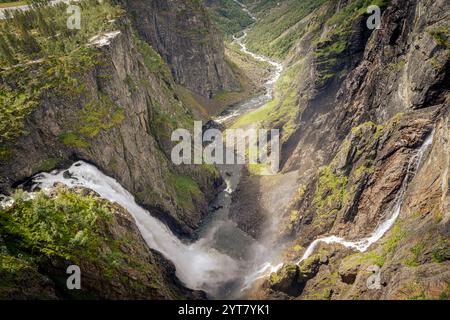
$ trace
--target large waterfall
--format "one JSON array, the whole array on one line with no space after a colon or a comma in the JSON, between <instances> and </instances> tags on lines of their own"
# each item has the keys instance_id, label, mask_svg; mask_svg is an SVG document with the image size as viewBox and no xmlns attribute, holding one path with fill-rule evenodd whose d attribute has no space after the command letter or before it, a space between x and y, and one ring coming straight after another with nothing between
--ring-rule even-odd
<instances>
[{"instance_id":1,"label":"large waterfall","mask_svg":"<svg viewBox=\"0 0 450 320\"><path fill-rule=\"evenodd\" d=\"M40 174L34 178L35 187L50 188L56 183L61 183L70 187L84 187L95 191L103 198L116 203L127 209L134 218L142 235L149 246L163 254L175 264L178 277L189 287L195 289L201 289L211 293L218 287L234 278L237 271L237 264L232 258L219 252L210 246L208 238L204 238L192 244L185 244L176 237L165 224L160 221L136 203L134 197L114 179L104 174L94 166L79 160L66 170Z\"/></svg>"},{"instance_id":2,"label":"large waterfall","mask_svg":"<svg viewBox=\"0 0 450 320\"><path fill-rule=\"evenodd\" d=\"M114 179L105 175L93 165L78 161L66 170L40 174L34 178L35 186L42 188L50 188L56 183L61 183L71 187L79 186L94 190L103 198L119 204L132 214L145 240L150 247L160 252L175 264L177 276L190 288L204 290L212 297L219 298L238 297L246 275L255 269L256 257L267 256L267 249L245 233L230 219L229 214L231 202L231 195L237 187L241 176L242 165L224 165L220 166L223 178L227 184L226 190L219 194L214 201L211 207L220 208L212 211L200 231L200 239L193 244L185 244L173 234L169 228L136 203L134 197ZM283 66L270 58L250 52L244 43L247 34L245 32L242 36L234 39L243 53L251 56L255 59L269 64L273 67L272 72L265 84L265 92L230 108L214 120L220 123L225 123L241 115L261 107L273 98L275 84L282 72Z\"/></svg>"}]
</instances>

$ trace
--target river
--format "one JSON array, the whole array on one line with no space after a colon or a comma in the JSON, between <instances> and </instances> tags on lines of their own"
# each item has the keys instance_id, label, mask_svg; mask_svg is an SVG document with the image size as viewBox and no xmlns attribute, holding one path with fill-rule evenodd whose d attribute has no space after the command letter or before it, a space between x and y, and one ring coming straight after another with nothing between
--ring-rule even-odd
<instances>
[{"instance_id":1,"label":"river","mask_svg":"<svg viewBox=\"0 0 450 320\"><path fill-rule=\"evenodd\" d=\"M176 274L189 288L203 290L207 293L209 298L222 299L239 298L242 294L242 289L245 283L245 279L259 267L261 257L267 256L268 250L239 228L230 218L230 208L233 194L238 186L242 173L243 165L220 165L219 169L226 184L226 189L218 194L210 206L210 213L201 226L199 232L199 240L190 244L183 243L167 226L137 204L132 194L127 191L114 179L107 176L93 165L78 160L69 169L39 174L34 179L34 186L44 189L50 188L56 183L61 183L70 187L78 186L88 188L98 193L101 197L116 203L127 209L134 218L141 233L147 244L152 248L160 252L176 266ZM265 84L265 91L259 95L236 105L227 110L214 120L219 123L226 124L244 114L261 107L273 98L275 83L279 78L283 69L282 65L268 58L249 51L244 43L247 31L240 37L235 37L234 41L240 46L242 52L251 56L255 59L266 62L273 66L272 71Z\"/></svg>"},{"instance_id":2,"label":"river","mask_svg":"<svg viewBox=\"0 0 450 320\"><path fill-rule=\"evenodd\" d=\"M92 189L105 199L119 204L130 212L147 244L152 248L160 252L176 266L176 274L189 288L203 290L208 294L209 298L222 299L235 299L242 296L242 290L250 285L257 279L264 277L280 268L282 264L264 260L271 255L272 248L266 248L237 227L236 223L229 218L233 194L236 190L242 175L243 165L221 165L219 168L227 188L217 196L210 206L210 213L199 230L199 240L193 243L184 243L163 223L137 204L132 194L126 190L114 179L107 176L94 166L79 160L66 170L57 170L50 173L42 173L34 177L34 187L51 188L56 183L61 183L71 187L77 186ZM298 262L299 263L311 255L319 243L336 243L360 251L365 251L391 228L399 216L407 186L420 166L423 157L434 139L432 133L419 149L409 163L408 172L385 220L368 236L356 241L349 241L336 236L331 236L319 238L312 242ZM273 99L275 84L284 69L282 65L268 58L249 51L244 42L248 32L244 32L241 37L235 37L234 41L240 46L242 52L258 60L267 62L274 67L272 73L265 84L265 92L249 100L233 106L214 120L225 125L244 114L261 107Z\"/></svg>"}]
</instances>

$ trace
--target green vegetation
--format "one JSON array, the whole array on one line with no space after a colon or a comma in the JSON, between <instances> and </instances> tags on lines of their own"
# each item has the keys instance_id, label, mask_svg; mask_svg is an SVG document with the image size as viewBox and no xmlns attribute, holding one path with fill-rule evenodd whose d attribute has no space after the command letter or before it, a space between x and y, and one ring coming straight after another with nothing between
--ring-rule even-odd
<instances>
[{"instance_id":1,"label":"green vegetation","mask_svg":"<svg viewBox=\"0 0 450 320\"><path fill-rule=\"evenodd\" d=\"M121 284L129 290L133 289L137 292L143 292L151 286L162 293L171 295L170 289L164 285L163 276L157 266L149 262L147 254L142 255L138 253L140 249L133 231L127 232L119 222L117 212L122 215L119 207L99 198L61 188L52 191L52 196L41 192L31 200L23 200L23 192L19 191L14 195L15 202L12 207L0 211L0 232L3 241L0 247L0 298L8 298L18 292L23 295L19 288L26 286L36 286L39 282L48 287L48 278L54 283L58 292L64 296L79 299L94 298L98 295L105 295L104 292L92 292L84 286L80 292L68 291L65 282L65 277L61 278L58 274L65 274L65 265L77 264L103 285L111 286ZM35 292L30 294L33 299L47 299L46 293ZM133 270L133 278L129 277L129 269ZM149 275L152 280L148 283Z\"/></svg>"},{"instance_id":2,"label":"green vegetation","mask_svg":"<svg viewBox=\"0 0 450 320\"><path fill-rule=\"evenodd\" d=\"M258 22L248 35L248 40L249 48L255 51L263 53L266 55L281 59L284 58L296 42L306 32L307 23L302 21L305 17L323 4L326 0L307 0L303 1L291 0L282 2L278 5L278 1L267 1L263 5L267 8L274 6L270 11L270 13L263 16L262 20Z\"/></svg>"},{"instance_id":3,"label":"green vegetation","mask_svg":"<svg viewBox=\"0 0 450 320\"><path fill-rule=\"evenodd\" d=\"M343 259L341 263L344 269L359 269L362 264L369 265L376 265L380 267L384 266L386 255L378 254L375 250L363 253L356 253L348 256Z\"/></svg>"},{"instance_id":4,"label":"green vegetation","mask_svg":"<svg viewBox=\"0 0 450 320\"><path fill-rule=\"evenodd\" d=\"M161 57L150 45L145 42L141 40L135 35L134 40L137 44L138 49L142 56L143 56L144 62L148 69L152 72L161 75L163 79L169 80L171 77L170 71L168 67L164 61Z\"/></svg>"},{"instance_id":5,"label":"green vegetation","mask_svg":"<svg viewBox=\"0 0 450 320\"><path fill-rule=\"evenodd\" d=\"M326 41L322 41L318 43L318 47L314 54L315 56L317 68L318 73L316 78L316 82L319 86L323 86L327 81L328 79L333 78L336 72L335 68L339 61L339 55L345 51L348 44L346 39L331 39Z\"/></svg>"},{"instance_id":6,"label":"green vegetation","mask_svg":"<svg viewBox=\"0 0 450 320\"><path fill-rule=\"evenodd\" d=\"M247 126L245 125L255 124L263 121L267 119L270 112L273 108L273 104L269 103L264 106L246 114L238 119L233 125L233 128L237 128Z\"/></svg>"},{"instance_id":7,"label":"green vegetation","mask_svg":"<svg viewBox=\"0 0 450 320\"><path fill-rule=\"evenodd\" d=\"M363 254L360 258L360 262L363 263L367 263L374 264L380 267L381 267L384 265L385 261L385 255L380 255L373 251Z\"/></svg>"},{"instance_id":8,"label":"green vegetation","mask_svg":"<svg viewBox=\"0 0 450 320\"><path fill-rule=\"evenodd\" d=\"M20 194L16 194L16 203L12 208L0 212L0 228L3 240L7 243L8 251L14 254L29 254L31 259L38 255L49 256L56 256L79 263L81 257L91 259L97 259L98 244L102 240L95 235L98 231L97 220L110 221L111 215L106 206L93 197L84 197L68 191L63 191L53 199L43 193L39 193L33 201L25 201L20 199Z\"/></svg>"},{"instance_id":9,"label":"green vegetation","mask_svg":"<svg viewBox=\"0 0 450 320\"><path fill-rule=\"evenodd\" d=\"M315 44L321 50L318 53L322 64L328 64L327 69L327 73L322 75L322 78L329 78L333 75L332 70L337 61L334 57L339 53L343 52L347 46L347 39L351 32L351 26L354 21L366 13L368 5L377 5L383 8L387 6L389 2L388 0L356 0L350 1L338 11L330 10L326 0L310 0L304 1L288 0L283 2L275 1L264 1L252 10L266 10L270 8L269 12L262 15L262 20L258 22L249 34L248 43L250 48L254 50L276 58L284 58L293 47L308 31L318 30L324 22L329 30L323 39L316 39ZM309 19L308 15L319 8L322 8L319 16L315 19Z\"/></svg>"},{"instance_id":10,"label":"green vegetation","mask_svg":"<svg viewBox=\"0 0 450 320\"><path fill-rule=\"evenodd\" d=\"M11 155L14 141L26 132L26 119L39 104L41 96L47 92L52 91L54 95L64 95L64 97L74 99L79 96L84 89L83 82L77 77L80 73L98 63L98 54L94 48L87 46L90 38L103 32L111 31L112 19L119 17L122 13L121 9L104 1L102 5L93 0L85 0L80 3L82 19L81 30L71 30L67 28L66 5L46 6L36 2L33 6L33 10L22 12L16 11L9 19L0 21L0 74L2 81L0 85L0 140L2 147L0 158L4 159Z\"/></svg>"},{"instance_id":11,"label":"green vegetation","mask_svg":"<svg viewBox=\"0 0 450 320\"><path fill-rule=\"evenodd\" d=\"M6 300L7 299L11 299L10 293L19 292L21 287L25 287L28 289L32 283L38 282L45 284L48 280L38 273L38 269L36 265L29 261L21 257L12 256L4 252L0 252L0 299ZM50 299L53 297L45 292L40 292L35 295L27 295L34 299Z\"/></svg>"},{"instance_id":12,"label":"green vegetation","mask_svg":"<svg viewBox=\"0 0 450 320\"><path fill-rule=\"evenodd\" d=\"M268 172L269 168L269 165L267 164L248 164L247 167L248 170L250 175L253 176L259 176L264 175L265 172Z\"/></svg>"},{"instance_id":13,"label":"green vegetation","mask_svg":"<svg viewBox=\"0 0 450 320\"><path fill-rule=\"evenodd\" d=\"M152 109L153 111L152 120L149 125L150 126L150 130L155 138L160 142L165 141L170 141L170 136L171 132L177 128L181 127L188 130L192 129L193 127L192 115L187 112L182 108L176 108L172 110L167 109L162 106L160 102L152 99ZM171 101L175 106L178 101ZM169 94L168 97L172 97Z\"/></svg>"},{"instance_id":14,"label":"green vegetation","mask_svg":"<svg viewBox=\"0 0 450 320\"><path fill-rule=\"evenodd\" d=\"M383 125L378 125L371 121L367 121L351 129L352 134L359 137L363 134L365 130L373 128L375 128L375 133L373 139L376 140L378 139L384 127Z\"/></svg>"},{"instance_id":15,"label":"green vegetation","mask_svg":"<svg viewBox=\"0 0 450 320\"><path fill-rule=\"evenodd\" d=\"M358 267L363 264L374 264L382 268L388 256L394 254L399 242L405 238L406 232L403 230L401 221L398 221L391 230L390 232L383 242L380 248L375 249L364 253L356 253L348 256L343 259L342 263L345 268L349 269L353 268Z\"/></svg>"},{"instance_id":16,"label":"green vegetation","mask_svg":"<svg viewBox=\"0 0 450 320\"><path fill-rule=\"evenodd\" d=\"M409 258L404 261L404 264L407 266L411 267L415 267L419 265L420 264L418 260L420 255L422 252L425 246L426 245L422 242L420 242L416 244L410 249L411 255Z\"/></svg>"},{"instance_id":17,"label":"green vegetation","mask_svg":"<svg viewBox=\"0 0 450 320\"><path fill-rule=\"evenodd\" d=\"M340 208L341 208L347 193L346 187L349 177L337 175L330 166L325 166L319 172L319 178L316 190L314 196L313 203L316 209L315 223L321 224L329 217L335 215Z\"/></svg>"},{"instance_id":18,"label":"green vegetation","mask_svg":"<svg viewBox=\"0 0 450 320\"><path fill-rule=\"evenodd\" d=\"M318 72L316 84L319 86L324 86L328 80L334 77L337 71L337 67L340 62L340 55L347 49L349 42L349 38L353 32L352 25L356 20L366 13L368 5L376 5L382 8L388 6L389 0L380 0L376 1L370 0L355 0L349 2L347 5L330 17L326 16L322 17L329 31L321 39L316 39L315 44L317 48L315 55Z\"/></svg>"},{"instance_id":19,"label":"green vegetation","mask_svg":"<svg viewBox=\"0 0 450 320\"><path fill-rule=\"evenodd\" d=\"M202 168L209 173L212 177L217 178L219 178L220 177L220 173L216 166L211 164L202 164Z\"/></svg>"},{"instance_id":20,"label":"green vegetation","mask_svg":"<svg viewBox=\"0 0 450 320\"><path fill-rule=\"evenodd\" d=\"M194 207L193 199L202 195L202 193L198 185L191 177L174 174L173 173L169 175L168 181L170 185L174 187L177 202L182 208L189 209L193 209Z\"/></svg>"},{"instance_id":21,"label":"green vegetation","mask_svg":"<svg viewBox=\"0 0 450 320\"><path fill-rule=\"evenodd\" d=\"M124 120L124 110L116 105L105 95L101 95L98 100L87 104L79 111L78 115L79 123L75 126L78 133L83 136L89 138L94 138L102 129L107 131Z\"/></svg>"},{"instance_id":22,"label":"green vegetation","mask_svg":"<svg viewBox=\"0 0 450 320\"><path fill-rule=\"evenodd\" d=\"M404 292L405 291L409 294L407 297L408 300L426 300L427 298L423 285L416 280L415 280L411 282L407 284L406 284L405 288Z\"/></svg>"},{"instance_id":23,"label":"green vegetation","mask_svg":"<svg viewBox=\"0 0 450 320\"><path fill-rule=\"evenodd\" d=\"M300 61L287 68L278 81L275 86L275 98L271 101L262 107L246 114L239 118L233 125L234 128L243 127L253 124L259 124L263 127L278 128L282 128L282 142L286 141L289 137L297 128L296 117L300 111L298 100L299 82L296 78L301 74L303 66L303 61Z\"/></svg>"},{"instance_id":24,"label":"green vegetation","mask_svg":"<svg viewBox=\"0 0 450 320\"><path fill-rule=\"evenodd\" d=\"M75 148L85 148L89 147L89 143L82 138L78 137L75 133L64 133L59 136L59 140L64 144Z\"/></svg>"},{"instance_id":25,"label":"green vegetation","mask_svg":"<svg viewBox=\"0 0 450 320\"><path fill-rule=\"evenodd\" d=\"M95 298L98 294L105 296L109 293L98 293L99 289L85 284L80 292L68 291L64 280L58 274L65 274L65 267L72 264L77 264L102 287L122 285L129 291L148 293L150 287L160 291L160 294L171 295L170 289L165 284L161 271L158 266L149 261L146 249L137 242L139 235L122 223L123 213L121 208L84 191L73 191L63 188L52 190L51 195L41 192L31 200L24 200L23 192L19 191L14 195L15 203L12 207L0 211L0 232L2 239L0 246L0 298L6 298L25 285L36 286L40 282L47 288L50 280L55 284L56 290L64 296L78 299ZM31 292L33 299L43 299L48 298L45 293ZM133 270L132 278L129 270Z\"/></svg>"},{"instance_id":26,"label":"green vegetation","mask_svg":"<svg viewBox=\"0 0 450 320\"><path fill-rule=\"evenodd\" d=\"M364 174L370 174L374 172L374 168L371 166L362 165L358 167L353 174L352 177L354 180L355 181L359 180Z\"/></svg>"},{"instance_id":27,"label":"green vegetation","mask_svg":"<svg viewBox=\"0 0 450 320\"><path fill-rule=\"evenodd\" d=\"M108 130L121 123L125 119L124 109L114 104L107 95L102 94L98 99L84 105L76 116L77 120L74 124L69 124L73 131L61 134L60 137L60 141L66 145L78 148L85 148L89 146L88 139L92 139L99 134L101 130Z\"/></svg>"},{"instance_id":28,"label":"green vegetation","mask_svg":"<svg viewBox=\"0 0 450 320\"><path fill-rule=\"evenodd\" d=\"M312 38L311 45L317 48L314 54L317 67L316 84L322 86L338 72L339 58L346 49L348 44L348 39L352 31L351 27L354 20L361 17L366 11L368 5L373 4L385 7L389 1L370 1L351 1L338 12L329 9L325 1L294 1L276 2L266 1L263 11L270 8L269 13L262 15L262 19L255 24L248 35L248 45L251 49L276 58L285 58L287 54L306 32L316 36ZM297 119L298 114L301 110L302 101L298 94L301 84L298 78L307 77L309 72L305 56L298 60L290 61L277 84L275 90L275 99L264 106L239 118L233 127L241 127L256 123L263 126L282 128L282 142L286 141L298 128ZM321 12L319 18L310 20L307 16L320 8ZM317 37L321 33L319 29L324 23L328 30L321 39Z\"/></svg>"},{"instance_id":29,"label":"green vegetation","mask_svg":"<svg viewBox=\"0 0 450 320\"><path fill-rule=\"evenodd\" d=\"M447 288L442 291L439 296L439 300L448 300L450 297L450 282L446 282Z\"/></svg>"},{"instance_id":30,"label":"green vegetation","mask_svg":"<svg viewBox=\"0 0 450 320\"><path fill-rule=\"evenodd\" d=\"M430 30L429 29L429 34L433 37L438 44L445 47L450 50L450 33L449 28L448 26L442 25L442 26L434 28Z\"/></svg>"},{"instance_id":31,"label":"green vegetation","mask_svg":"<svg viewBox=\"0 0 450 320\"><path fill-rule=\"evenodd\" d=\"M449 259L449 254L448 241L445 239L440 239L437 244L432 251L432 257L434 262L441 263Z\"/></svg>"},{"instance_id":32,"label":"green vegetation","mask_svg":"<svg viewBox=\"0 0 450 320\"><path fill-rule=\"evenodd\" d=\"M272 286L276 286L281 285L282 281L286 279L293 279L298 269L297 265L293 264L285 264L280 270L276 272L272 272L270 275L270 282Z\"/></svg>"},{"instance_id":33,"label":"green vegetation","mask_svg":"<svg viewBox=\"0 0 450 320\"><path fill-rule=\"evenodd\" d=\"M400 59L400 60L396 62L392 62L387 65L386 71L390 73L396 73L400 71L405 67L406 61L405 59Z\"/></svg>"},{"instance_id":34,"label":"green vegetation","mask_svg":"<svg viewBox=\"0 0 450 320\"><path fill-rule=\"evenodd\" d=\"M246 5L250 8L252 12L258 13L262 13L272 8L280 3L280 1L278 0L240 0L240 2Z\"/></svg>"},{"instance_id":35,"label":"green vegetation","mask_svg":"<svg viewBox=\"0 0 450 320\"><path fill-rule=\"evenodd\" d=\"M56 158L49 158L42 161L37 171L48 172L56 168L61 162L61 160Z\"/></svg>"},{"instance_id":36,"label":"green vegetation","mask_svg":"<svg viewBox=\"0 0 450 320\"><path fill-rule=\"evenodd\" d=\"M229 38L233 35L246 28L253 23L253 19L245 12L244 12L239 4L232 0L208 0L206 4L214 21L223 34Z\"/></svg>"},{"instance_id":37,"label":"green vegetation","mask_svg":"<svg viewBox=\"0 0 450 320\"><path fill-rule=\"evenodd\" d=\"M381 249L381 253L376 253L376 251L371 251L363 254L362 261L370 261L375 264L381 267L383 266L387 256L394 254L396 249L398 246L399 242L405 238L406 234L402 227L402 222L398 221L393 227L388 235L383 242Z\"/></svg>"},{"instance_id":38,"label":"green vegetation","mask_svg":"<svg viewBox=\"0 0 450 320\"><path fill-rule=\"evenodd\" d=\"M394 226L390 232L390 234L385 240L383 243L383 250L385 254L393 254L398 245L401 240L406 236L406 232L403 230L402 226L401 221L398 221Z\"/></svg>"}]
</instances>

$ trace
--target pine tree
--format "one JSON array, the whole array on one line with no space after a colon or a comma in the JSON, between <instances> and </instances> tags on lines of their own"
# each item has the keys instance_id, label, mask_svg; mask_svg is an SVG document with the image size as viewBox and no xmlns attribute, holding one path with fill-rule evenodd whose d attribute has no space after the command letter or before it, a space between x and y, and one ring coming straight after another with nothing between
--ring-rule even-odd
<instances>
[{"instance_id":1,"label":"pine tree","mask_svg":"<svg viewBox=\"0 0 450 320\"><path fill-rule=\"evenodd\" d=\"M38 43L35 38L31 35L29 31L25 29L21 34L22 38L22 46L21 46L24 52L30 54L36 53L40 51L40 48Z\"/></svg>"},{"instance_id":2,"label":"pine tree","mask_svg":"<svg viewBox=\"0 0 450 320\"><path fill-rule=\"evenodd\" d=\"M4 37L0 35L0 52L3 59L11 66L15 64L16 62L14 58L10 48Z\"/></svg>"}]
</instances>

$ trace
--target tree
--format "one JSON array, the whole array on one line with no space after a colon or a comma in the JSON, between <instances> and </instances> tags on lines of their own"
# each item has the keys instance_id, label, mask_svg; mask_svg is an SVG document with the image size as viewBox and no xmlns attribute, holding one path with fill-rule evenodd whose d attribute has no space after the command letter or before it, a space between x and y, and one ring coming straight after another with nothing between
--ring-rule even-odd
<instances>
[{"instance_id":1,"label":"tree","mask_svg":"<svg viewBox=\"0 0 450 320\"><path fill-rule=\"evenodd\" d=\"M7 42L4 37L0 35L0 51L1 55L10 66L14 65L16 61L15 60L10 48Z\"/></svg>"}]
</instances>

